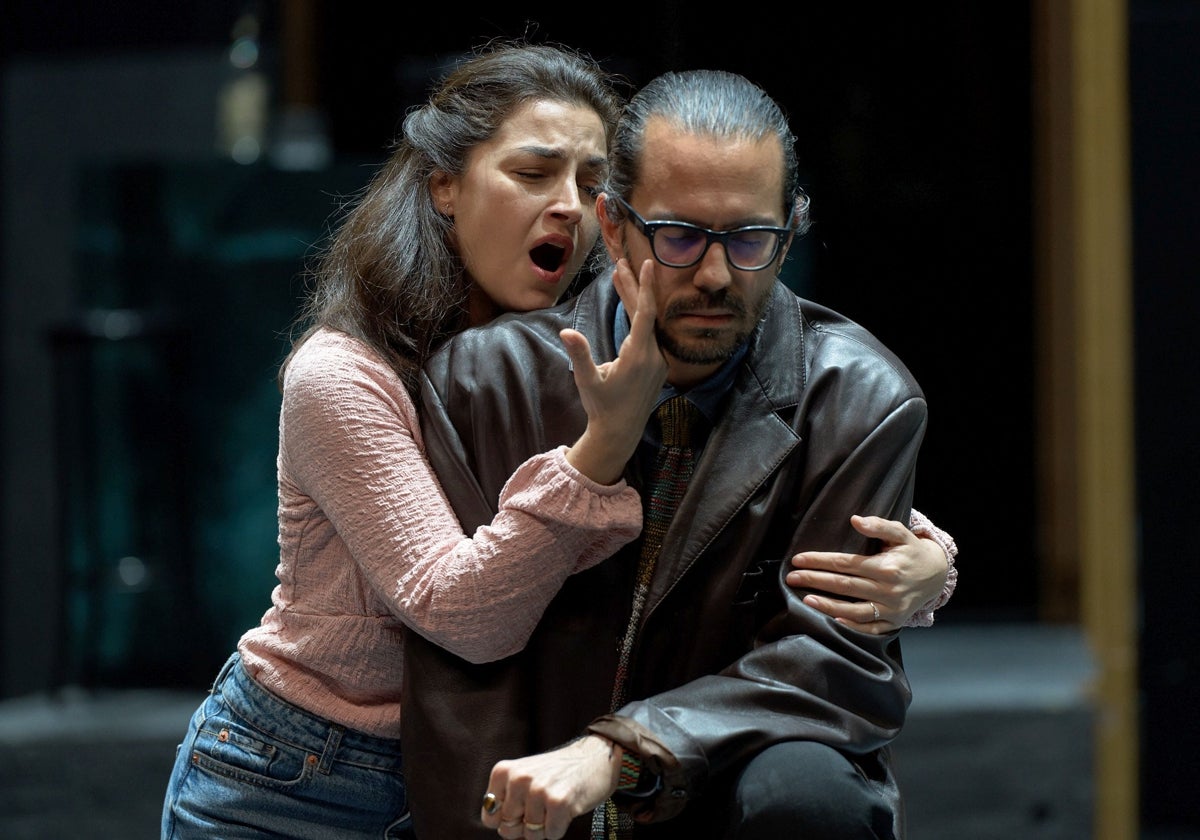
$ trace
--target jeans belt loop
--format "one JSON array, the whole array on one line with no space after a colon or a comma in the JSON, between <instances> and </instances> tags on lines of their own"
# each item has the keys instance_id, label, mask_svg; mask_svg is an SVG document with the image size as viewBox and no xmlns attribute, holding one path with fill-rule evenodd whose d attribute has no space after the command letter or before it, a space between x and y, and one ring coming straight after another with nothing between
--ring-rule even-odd
<instances>
[{"instance_id":1,"label":"jeans belt loop","mask_svg":"<svg viewBox=\"0 0 1200 840\"><path fill-rule=\"evenodd\" d=\"M323 752L317 769L324 775L329 775L331 771L333 762L340 745L345 729L345 728L334 723L330 727Z\"/></svg>"}]
</instances>

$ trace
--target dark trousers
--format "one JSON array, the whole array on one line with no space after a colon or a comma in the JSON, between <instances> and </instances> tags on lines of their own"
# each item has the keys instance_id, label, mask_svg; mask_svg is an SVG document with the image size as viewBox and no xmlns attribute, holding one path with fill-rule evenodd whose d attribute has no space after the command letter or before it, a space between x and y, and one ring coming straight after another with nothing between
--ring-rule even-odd
<instances>
[{"instance_id":1,"label":"dark trousers","mask_svg":"<svg viewBox=\"0 0 1200 840\"><path fill-rule=\"evenodd\" d=\"M675 840L679 838L711 838L715 840L858 840L894 840L894 815L883 785L867 778L843 754L830 747L813 742L787 742L770 747L748 762L722 790L709 790L690 803L680 816L662 823L636 827L635 836L639 840Z\"/></svg>"}]
</instances>

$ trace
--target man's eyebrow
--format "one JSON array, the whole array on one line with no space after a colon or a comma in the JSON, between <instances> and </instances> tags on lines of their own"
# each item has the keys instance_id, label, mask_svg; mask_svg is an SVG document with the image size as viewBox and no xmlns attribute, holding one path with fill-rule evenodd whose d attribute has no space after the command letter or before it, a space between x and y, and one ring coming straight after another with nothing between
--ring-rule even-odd
<instances>
[{"instance_id":1,"label":"man's eyebrow","mask_svg":"<svg viewBox=\"0 0 1200 840\"><path fill-rule=\"evenodd\" d=\"M746 227L787 227L786 222L782 225L766 214L752 215L737 219L720 227L710 227L709 223L698 220L692 217L667 211L653 217L647 216L646 221L658 221L681 222L697 226L706 229L718 231L734 230Z\"/></svg>"}]
</instances>

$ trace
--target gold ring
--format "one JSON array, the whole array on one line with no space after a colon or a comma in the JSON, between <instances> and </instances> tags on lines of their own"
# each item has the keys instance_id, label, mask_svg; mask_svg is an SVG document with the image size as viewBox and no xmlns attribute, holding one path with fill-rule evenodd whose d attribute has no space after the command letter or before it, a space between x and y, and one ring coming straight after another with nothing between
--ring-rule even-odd
<instances>
[{"instance_id":1,"label":"gold ring","mask_svg":"<svg viewBox=\"0 0 1200 840\"><path fill-rule=\"evenodd\" d=\"M493 792L487 792L483 798L482 809L486 814L491 815L495 814L499 809L501 803Z\"/></svg>"},{"instance_id":2,"label":"gold ring","mask_svg":"<svg viewBox=\"0 0 1200 840\"><path fill-rule=\"evenodd\" d=\"M524 824L524 828L528 831L542 831L545 827L544 823L528 823L528 822Z\"/></svg>"}]
</instances>

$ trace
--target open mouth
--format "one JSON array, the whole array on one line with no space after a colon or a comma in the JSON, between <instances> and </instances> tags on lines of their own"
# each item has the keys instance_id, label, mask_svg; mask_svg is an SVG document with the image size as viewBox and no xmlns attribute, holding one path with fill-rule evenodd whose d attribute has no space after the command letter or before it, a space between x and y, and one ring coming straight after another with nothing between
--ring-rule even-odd
<instances>
[{"instance_id":1,"label":"open mouth","mask_svg":"<svg viewBox=\"0 0 1200 840\"><path fill-rule=\"evenodd\" d=\"M566 249L551 243L544 243L530 250L531 259L541 269L552 272L557 270L562 264L565 258Z\"/></svg>"}]
</instances>

